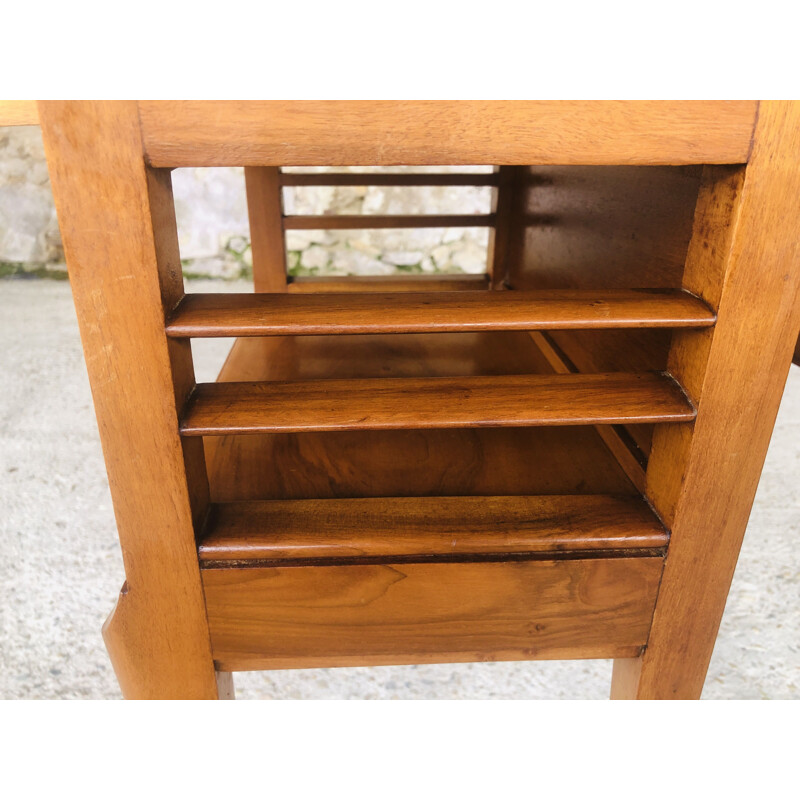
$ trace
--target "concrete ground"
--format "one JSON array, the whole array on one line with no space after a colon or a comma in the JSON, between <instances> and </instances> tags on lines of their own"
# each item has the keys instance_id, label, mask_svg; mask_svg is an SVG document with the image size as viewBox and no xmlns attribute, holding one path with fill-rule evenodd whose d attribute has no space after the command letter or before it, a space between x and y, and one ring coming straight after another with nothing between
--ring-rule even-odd
<instances>
[{"instance_id":1,"label":"concrete ground","mask_svg":"<svg viewBox=\"0 0 800 800\"><path fill-rule=\"evenodd\" d=\"M0 698L120 698L99 631L123 580L123 568L69 286L55 281L0 280L0 667ZM800 373L792 369L703 695L709 699L800 698ZM612 673L610 661L584 661L451 665L264 672L235 676L239 698L343 699L471 699L606 698ZM202 342L195 355L199 380L212 380L224 356L224 342Z\"/></svg>"}]
</instances>

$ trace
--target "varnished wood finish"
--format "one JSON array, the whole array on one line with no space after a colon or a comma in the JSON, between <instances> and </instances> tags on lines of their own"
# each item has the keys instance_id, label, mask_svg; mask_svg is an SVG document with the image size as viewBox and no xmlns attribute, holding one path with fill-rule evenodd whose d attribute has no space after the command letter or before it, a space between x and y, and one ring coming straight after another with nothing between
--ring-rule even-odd
<instances>
[{"instance_id":1,"label":"varnished wood finish","mask_svg":"<svg viewBox=\"0 0 800 800\"><path fill-rule=\"evenodd\" d=\"M800 166L800 104L787 102L160 102L42 103L39 111L122 545L127 582L103 634L126 697L232 697L231 669L506 659L613 657L615 697L682 698L699 697L800 324ZM494 164L498 171L474 179L495 186L492 214L467 219L493 225L489 275L286 280L283 245L280 165ZM170 166L247 166L256 287L262 299L184 300L169 173ZM216 385L195 387L189 335L240 335ZM432 223L431 217L319 217L287 223L316 227ZM668 290L645 315L617 302L632 289ZM366 176L328 179L411 185L430 178ZM0 103L0 120L34 121L30 108ZM521 292L558 291L563 299L539 307ZM604 306L563 300L573 289L592 293ZM674 319L677 300L696 309Z\"/></svg>"},{"instance_id":2,"label":"varnished wood finish","mask_svg":"<svg viewBox=\"0 0 800 800\"><path fill-rule=\"evenodd\" d=\"M209 477L212 499L221 502L245 500L417 496L458 496L510 494L633 494L635 489L592 427L526 428L371 431L209 437L204 443L209 459Z\"/></svg>"},{"instance_id":3,"label":"varnished wood finish","mask_svg":"<svg viewBox=\"0 0 800 800\"><path fill-rule=\"evenodd\" d=\"M757 104L751 101L685 102L661 101L620 102L529 101L145 101L138 104L147 156L152 165L171 167L206 166L309 166L471 164L690 164L746 162L750 151Z\"/></svg>"},{"instance_id":4,"label":"varnished wood finish","mask_svg":"<svg viewBox=\"0 0 800 800\"><path fill-rule=\"evenodd\" d=\"M657 430L648 471L648 490L655 507L673 531L647 649L641 660L621 662L615 674L614 696L649 698L694 698L700 694L763 463L800 324L800 247L796 232L800 224L797 201L800 192L800 103L762 102L752 157L742 180L741 172L710 168L698 211L686 271L687 289L698 291L711 303L718 297L718 322L710 334L678 338L670 355L670 366L700 403L695 425Z\"/></svg>"},{"instance_id":5,"label":"varnished wood finish","mask_svg":"<svg viewBox=\"0 0 800 800\"><path fill-rule=\"evenodd\" d=\"M205 439L212 499L218 502L271 499L357 497L567 494L631 494L635 490L593 428L581 426L562 428L484 428L216 436ZM401 377L551 373L551 368L526 332L494 332L490 333L283 337L238 339L220 375L219 381L314 380L324 378L361 378L382 375Z\"/></svg>"},{"instance_id":6,"label":"varnished wood finish","mask_svg":"<svg viewBox=\"0 0 800 800\"><path fill-rule=\"evenodd\" d=\"M468 173L464 174L452 173L440 174L434 173L296 173L281 172L280 181L282 186L391 186L395 187L446 186L495 186L498 182L498 173Z\"/></svg>"},{"instance_id":7,"label":"varnished wood finish","mask_svg":"<svg viewBox=\"0 0 800 800\"><path fill-rule=\"evenodd\" d=\"M238 433L323 431L331 430L486 427L549 425L618 424L626 422L676 422L693 420L695 411L672 378L655 372L635 374L497 376L458 378L389 378L272 383L256 382L199 384L191 397L180 424L183 436L202 436Z\"/></svg>"},{"instance_id":8,"label":"varnished wood finish","mask_svg":"<svg viewBox=\"0 0 800 800\"><path fill-rule=\"evenodd\" d=\"M680 288L701 176L697 167L536 167L523 168L516 195L516 226L509 257L508 284L517 289L581 289ZM601 332L555 331L551 338L580 372L665 370L671 335L665 331L637 332L610 330ZM648 454L653 430L647 425L627 429L643 453Z\"/></svg>"},{"instance_id":9,"label":"varnished wood finish","mask_svg":"<svg viewBox=\"0 0 800 800\"><path fill-rule=\"evenodd\" d=\"M285 292L287 287L287 273L279 170L275 167L246 167L245 172L245 180L250 232L254 288L256 293L267 292Z\"/></svg>"},{"instance_id":10,"label":"varnished wood finish","mask_svg":"<svg viewBox=\"0 0 800 800\"><path fill-rule=\"evenodd\" d=\"M179 438L177 406L183 402L194 381L188 342L169 341L164 330L164 312L182 295L182 284L169 173L150 171L145 167L135 102L43 102L39 108L46 151L104 453L125 566L126 584L103 632L124 695L131 698L212 698L218 696L195 546L193 522L204 514L208 493L201 447Z\"/></svg>"},{"instance_id":11,"label":"varnished wood finish","mask_svg":"<svg viewBox=\"0 0 800 800\"><path fill-rule=\"evenodd\" d=\"M16 101L0 100L0 127L8 126L39 125L39 115L36 101Z\"/></svg>"},{"instance_id":12,"label":"varnished wood finish","mask_svg":"<svg viewBox=\"0 0 800 800\"><path fill-rule=\"evenodd\" d=\"M399 299L391 293L292 296L275 294L192 294L185 296L168 321L167 332L172 337L200 337L364 333L394 333L592 328L699 327L713 325L714 315L703 302L686 293L675 291L571 291L465 293L461 292L408 294Z\"/></svg>"},{"instance_id":13,"label":"varnished wood finish","mask_svg":"<svg viewBox=\"0 0 800 800\"><path fill-rule=\"evenodd\" d=\"M379 292L462 291L489 290L487 274L435 274L429 275L380 276L318 277L296 277L289 279L288 290L292 293L324 293Z\"/></svg>"},{"instance_id":14,"label":"varnished wood finish","mask_svg":"<svg viewBox=\"0 0 800 800\"><path fill-rule=\"evenodd\" d=\"M361 214L357 215L289 215L284 217L283 223L285 230L329 230L354 229L358 230L379 229L449 228L490 227L495 223L494 215L465 214L461 215L382 215Z\"/></svg>"},{"instance_id":15,"label":"varnished wood finish","mask_svg":"<svg viewBox=\"0 0 800 800\"><path fill-rule=\"evenodd\" d=\"M585 496L513 496L509 497L486 497L380 498L250 502L216 504L199 546L200 562L336 558L446 556L582 552L664 548L667 543L667 534L645 502L631 497Z\"/></svg>"},{"instance_id":16,"label":"varnished wood finish","mask_svg":"<svg viewBox=\"0 0 800 800\"><path fill-rule=\"evenodd\" d=\"M627 476L640 492L645 493L646 478L645 474L646 458L624 426L601 425L596 427L597 432L617 460ZM546 332L533 331L529 333L538 348L556 374L568 374L578 372L574 366Z\"/></svg>"},{"instance_id":17,"label":"varnished wood finish","mask_svg":"<svg viewBox=\"0 0 800 800\"><path fill-rule=\"evenodd\" d=\"M367 565L203 570L214 658L225 670L524 659L629 657L637 654L646 640L662 565L661 558L600 559L485 563Z\"/></svg>"},{"instance_id":18,"label":"varnished wood finish","mask_svg":"<svg viewBox=\"0 0 800 800\"><path fill-rule=\"evenodd\" d=\"M492 289L502 289L507 287L509 264L509 253L512 235L516 221L517 204L515 199L520 171L518 167L502 166L496 168L497 186L492 192L491 213L495 214L495 225L490 229L487 253L487 261Z\"/></svg>"}]
</instances>

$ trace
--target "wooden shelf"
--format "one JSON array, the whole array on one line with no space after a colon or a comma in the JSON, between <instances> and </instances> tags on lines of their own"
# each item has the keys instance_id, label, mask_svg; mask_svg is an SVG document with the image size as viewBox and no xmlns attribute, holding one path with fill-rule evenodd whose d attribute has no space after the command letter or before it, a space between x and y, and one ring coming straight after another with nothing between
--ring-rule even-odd
<instances>
[{"instance_id":1,"label":"wooden shelf","mask_svg":"<svg viewBox=\"0 0 800 800\"><path fill-rule=\"evenodd\" d=\"M557 557L616 553L654 555L667 545L668 534L645 503L633 497L593 496L532 496L329 499L225 503L213 505L199 548L201 566L224 562L277 562L319 560L412 560L420 558L460 558L504 555Z\"/></svg>"},{"instance_id":2,"label":"wooden shelf","mask_svg":"<svg viewBox=\"0 0 800 800\"><path fill-rule=\"evenodd\" d=\"M462 292L422 292L398 296L390 293L374 293L338 295L240 294L191 294L184 297L168 320L167 333L173 337L212 337L288 335L434 332L509 330L706 327L714 324L715 315L700 299L681 291L645 291L625 290L595 291L560 291Z\"/></svg>"},{"instance_id":3,"label":"wooden shelf","mask_svg":"<svg viewBox=\"0 0 800 800\"><path fill-rule=\"evenodd\" d=\"M637 495L637 491L593 426L480 428L409 430L366 430L209 436L204 441L212 499L216 502L281 499L417 496L606 494L611 495ZM362 335L249 338L237 340L218 379L222 381L316 381L324 378L421 377L433 376L542 375L552 374L552 367L526 332L482 332L455 334Z\"/></svg>"},{"instance_id":4,"label":"wooden shelf","mask_svg":"<svg viewBox=\"0 0 800 800\"><path fill-rule=\"evenodd\" d=\"M675 382L668 376L656 373L629 374L610 373L606 374L529 375L305 381L297 382L252 382L199 384L189 401L180 425L183 436L284 432L435 428L582 425L693 421L696 412Z\"/></svg>"}]
</instances>

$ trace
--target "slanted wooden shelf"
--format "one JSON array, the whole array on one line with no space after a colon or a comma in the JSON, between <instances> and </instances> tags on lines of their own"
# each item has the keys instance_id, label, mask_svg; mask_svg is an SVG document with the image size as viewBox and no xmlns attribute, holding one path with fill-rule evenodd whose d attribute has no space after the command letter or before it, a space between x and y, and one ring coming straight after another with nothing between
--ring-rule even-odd
<instances>
[{"instance_id":1,"label":"slanted wooden shelf","mask_svg":"<svg viewBox=\"0 0 800 800\"><path fill-rule=\"evenodd\" d=\"M800 323L800 267L792 261L800 186L800 106L794 102L499 102L493 103L43 102L38 107L123 547L127 583L103 632L124 695L133 698L211 698L232 696L232 672L237 670L511 659L614 658L613 697L684 698L699 697ZM444 226L489 227L486 274L291 279L286 275L286 230ZM170 168L244 165L252 240L255 294L186 294L180 272ZM388 186L486 186L493 193L489 213L404 216L293 216L282 213L286 186ZM233 348L216 382L196 384L190 339L229 336ZM493 164L493 171L423 174L383 172L382 165ZM318 166L375 164L369 174L284 172L283 165ZM27 107L7 112L15 119L31 119Z\"/></svg>"}]
</instances>

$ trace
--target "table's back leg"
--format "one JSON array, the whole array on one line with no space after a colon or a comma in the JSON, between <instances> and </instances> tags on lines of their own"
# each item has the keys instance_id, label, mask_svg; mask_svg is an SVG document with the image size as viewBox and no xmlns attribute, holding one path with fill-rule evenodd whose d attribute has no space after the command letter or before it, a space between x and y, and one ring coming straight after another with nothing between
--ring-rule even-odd
<instances>
[{"instance_id":1,"label":"table's back leg","mask_svg":"<svg viewBox=\"0 0 800 800\"><path fill-rule=\"evenodd\" d=\"M283 223L283 206L281 193L280 172L279 167L245 167L246 191L251 241L254 287L256 292L284 292L287 288L286 256Z\"/></svg>"},{"instance_id":2,"label":"table's back leg","mask_svg":"<svg viewBox=\"0 0 800 800\"><path fill-rule=\"evenodd\" d=\"M677 332L670 353L670 369L699 408L694 424L657 427L647 474L647 496L672 533L648 644L640 658L616 662L611 696L621 698L696 698L700 696L790 364L800 320L800 238L800 104L768 101L760 106L752 154L746 168L707 167L705 171L685 273L685 288L703 297L719 314L715 327L703 332Z\"/></svg>"},{"instance_id":3,"label":"table's back leg","mask_svg":"<svg viewBox=\"0 0 800 800\"><path fill-rule=\"evenodd\" d=\"M201 440L182 443L178 427L178 409L195 384L189 342L168 341L164 331L165 313L176 304L183 292L169 171L149 169L144 160L137 106L135 102L41 102L41 125L122 548L127 582L120 600L104 631L112 661L126 698L217 698L220 694L212 658L193 527L207 512L208 490ZM222 676L223 694L228 693L229 678Z\"/></svg>"}]
</instances>

